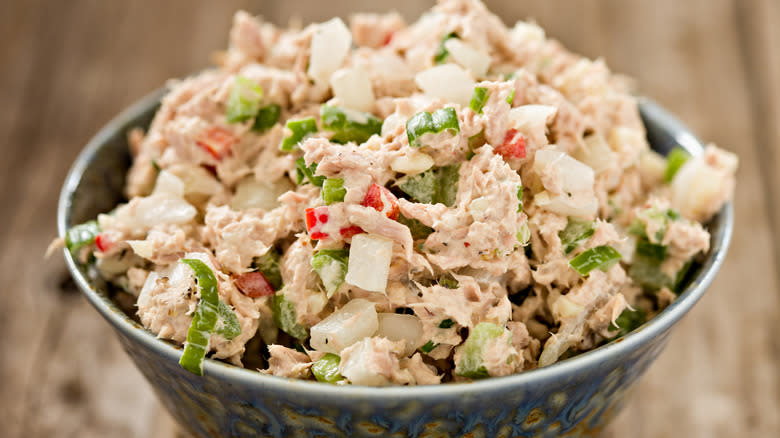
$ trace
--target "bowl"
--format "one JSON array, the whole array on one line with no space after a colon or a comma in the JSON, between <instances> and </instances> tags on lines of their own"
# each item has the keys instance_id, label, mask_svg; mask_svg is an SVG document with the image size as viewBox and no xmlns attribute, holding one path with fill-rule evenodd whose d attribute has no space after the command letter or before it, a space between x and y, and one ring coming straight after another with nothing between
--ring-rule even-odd
<instances>
[{"instance_id":1,"label":"bowl","mask_svg":"<svg viewBox=\"0 0 780 438\"><path fill-rule=\"evenodd\" d=\"M672 328L707 290L725 258L733 227L733 209L728 203L710 223L711 250L679 298L655 318L628 335L599 348L553 365L519 374L471 382L412 387L382 387L341 386L269 376L214 360L205 360L205 376L195 376L177 365L182 349L160 339L129 317L111 300L106 286L89 278L84 269L64 250L67 264L76 283L93 306L111 324L125 351L150 383L162 403L185 430L196 437L237 436L400 436L423 437L454 436L484 437L547 436L596 436L624 405L634 385L665 346ZM60 236L73 224L81 223L113 208L122 198L122 188L130 160L125 134L133 127L148 127L165 90L158 90L130 107L106 125L81 152L66 179L59 201L58 224ZM640 97L640 110L652 148L664 154L679 144L693 155L702 153L702 145L684 125L652 101Z\"/></svg>"}]
</instances>

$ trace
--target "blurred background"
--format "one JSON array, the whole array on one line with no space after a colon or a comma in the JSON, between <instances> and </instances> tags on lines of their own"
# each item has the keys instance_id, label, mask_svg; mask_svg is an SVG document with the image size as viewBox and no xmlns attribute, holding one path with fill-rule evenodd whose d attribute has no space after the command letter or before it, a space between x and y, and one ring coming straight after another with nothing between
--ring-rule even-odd
<instances>
[{"instance_id":1,"label":"blurred background","mask_svg":"<svg viewBox=\"0 0 780 438\"><path fill-rule=\"evenodd\" d=\"M55 234L56 198L68 168L88 139L120 110L173 77L183 76L208 66L213 52L225 48L233 11L242 8L283 26L294 16L306 23L347 15L352 11L399 11L410 21L433 1L394 0L378 1L214 1L201 0L67 1L3 0L0 6L0 226L0 435L7 437L178 437L178 429L120 348L108 326L77 292L58 253L46 261L42 254ZM593 57L603 57L612 69L635 77L640 91L674 112L701 137L740 154L736 201L736 227L728 259L710 291L674 332L666 350L641 381L631 402L604 435L610 437L780 437L780 294L778 290L780 211L780 80L780 2L773 0L493 0L485 3L508 24L530 17L572 50Z\"/></svg>"}]
</instances>

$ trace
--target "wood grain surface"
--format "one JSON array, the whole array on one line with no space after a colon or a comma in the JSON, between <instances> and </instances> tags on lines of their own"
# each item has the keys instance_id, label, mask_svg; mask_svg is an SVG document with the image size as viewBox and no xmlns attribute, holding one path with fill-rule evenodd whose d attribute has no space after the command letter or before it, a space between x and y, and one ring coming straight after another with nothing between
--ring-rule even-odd
<instances>
[{"instance_id":1,"label":"wood grain surface","mask_svg":"<svg viewBox=\"0 0 780 438\"><path fill-rule=\"evenodd\" d=\"M181 0L88 1L3 0L0 9L0 243L0 436L13 438L64 437L178 437L178 429L119 346L108 325L77 292L59 255L43 260L44 249L56 233L55 214L58 192L72 160L90 137L118 111L172 77L180 77L208 65L211 53L224 47L233 12L241 7L281 24L296 16L307 22L360 10L384 11L395 8L411 19L431 3L408 0L327 2L292 0L282 2ZM592 57L603 57L613 69L635 77L641 90L678 115L702 137L740 154L736 202L736 229L727 261L709 292L676 329L665 351L643 379L634 398L605 435L611 437L780 437L780 294L778 290L780 209L780 3L775 0L512 0L487 2L508 23L531 16L568 47Z\"/></svg>"}]
</instances>

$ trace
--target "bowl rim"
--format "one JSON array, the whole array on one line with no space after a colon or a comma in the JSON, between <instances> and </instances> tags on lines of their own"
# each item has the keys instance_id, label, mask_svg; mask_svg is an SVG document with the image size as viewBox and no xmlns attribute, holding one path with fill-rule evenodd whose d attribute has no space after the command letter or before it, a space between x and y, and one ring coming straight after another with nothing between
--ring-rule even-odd
<instances>
[{"instance_id":1,"label":"bowl rim","mask_svg":"<svg viewBox=\"0 0 780 438\"><path fill-rule=\"evenodd\" d=\"M717 215L720 224L717 232L712 234L713 242L711 252L689 285L672 304L642 326L619 340L551 365L511 375L464 382L433 385L375 387L355 385L337 385L273 376L212 359L204 360L204 375L217 379L267 390L292 391L307 396L329 397L390 398L406 400L417 400L484 392L564 379L573 375L579 370L598 367L600 363L627 353L663 334L690 310L708 289L724 261L733 233L733 206L729 201ZM97 152L108 140L135 118L157 105L166 91L164 86L147 95L124 110L103 126L79 154L68 173L61 191L58 203L57 223L59 235L63 238L69 224L71 200L85 170L89 166ZM68 269L86 298L111 325L124 336L176 364L182 353L182 349L156 336L131 319L108 298L92 286L67 249L62 249ZM702 154L703 145L694 134L675 117L647 97L638 97L639 106L644 116L654 120L680 145L694 155Z\"/></svg>"}]
</instances>

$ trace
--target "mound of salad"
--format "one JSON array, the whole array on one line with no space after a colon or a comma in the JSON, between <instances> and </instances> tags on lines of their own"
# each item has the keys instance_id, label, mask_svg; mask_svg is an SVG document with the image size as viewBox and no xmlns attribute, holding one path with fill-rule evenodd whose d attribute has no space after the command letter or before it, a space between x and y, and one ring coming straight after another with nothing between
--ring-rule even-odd
<instances>
[{"instance_id":1,"label":"mound of salad","mask_svg":"<svg viewBox=\"0 0 780 438\"><path fill-rule=\"evenodd\" d=\"M534 23L520 21L509 29L478 0L444 0L410 26L397 14L355 14L347 25L339 18L301 28L282 29L244 12L235 14L228 50L218 55L219 67L173 83L148 130L128 134L133 161L126 180L126 203L68 231L63 241L72 255L115 288L114 295L149 331L183 348L181 366L200 375L206 356L278 376L341 384L376 385L436 384L512 374L545 366L597 347L635 329L672 302L685 284L686 272L709 251L710 235L703 226L733 195L737 157L712 145L693 158L679 148L665 158L649 148L629 80L612 74L602 60L592 61L567 51Z\"/></svg>"}]
</instances>

